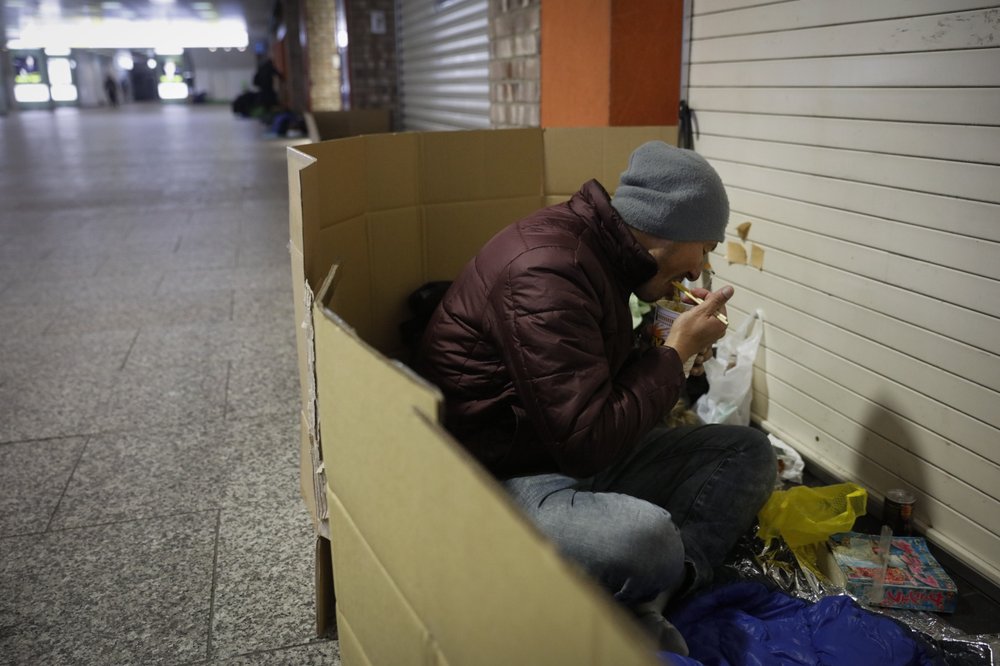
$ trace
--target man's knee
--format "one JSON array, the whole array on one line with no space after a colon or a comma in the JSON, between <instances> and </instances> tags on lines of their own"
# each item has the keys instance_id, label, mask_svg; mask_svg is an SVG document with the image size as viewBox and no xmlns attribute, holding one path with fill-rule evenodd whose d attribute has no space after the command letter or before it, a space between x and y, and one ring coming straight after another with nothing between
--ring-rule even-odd
<instances>
[{"instance_id":1,"label":"man's knee","mask_svg":"<svg viewBox=\"0 0 1000 666\"><path fill-rule=\"evenodd\" d=\"M774 488L777 475L777 462L776 455L766 433L757 429L749 427L741 427L739 435L740 443L736 451L738 466L743 476L751 482L750 486L757 490L757 502L760 506L767 500Z\"/></svg>"},{"instance_id":2,"label":"man's knee","mask_svg":"<svg viewBox=\"0 0 1000 666\"><path fill-rule=\"evenodd\" d=\"M652 504L647 504L636 512L632 520L624 522L610 536L613 540L609 547L600 577L619 600L626 602L643 601L676 586L684 575L684 549L679 530L673 522L668 512Z\"/></svg>"}]
</instances>

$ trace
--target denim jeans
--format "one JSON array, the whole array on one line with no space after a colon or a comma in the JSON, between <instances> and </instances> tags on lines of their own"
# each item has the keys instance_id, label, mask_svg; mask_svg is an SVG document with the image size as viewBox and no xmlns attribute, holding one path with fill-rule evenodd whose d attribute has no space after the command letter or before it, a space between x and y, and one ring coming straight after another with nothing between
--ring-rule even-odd
<instances>
[{"instance_id":1,"label":"denim jeans","mask_svg":"<svg viewBox=\"0 0 1000 666\"><path fill-rule=\"evenodd\" d=\"M629 606L650 600L664 592L681 596L711 581L712 573L750 524L772 491L777 470L775 456L766 435L748 427L711 425L674 428L659 427L646 434L629 457L591 478L581 480L559 474L544 474L507 479L503 484L516 502L567 558L574 561L620 601Z\"/></svg>"}]
</instances>

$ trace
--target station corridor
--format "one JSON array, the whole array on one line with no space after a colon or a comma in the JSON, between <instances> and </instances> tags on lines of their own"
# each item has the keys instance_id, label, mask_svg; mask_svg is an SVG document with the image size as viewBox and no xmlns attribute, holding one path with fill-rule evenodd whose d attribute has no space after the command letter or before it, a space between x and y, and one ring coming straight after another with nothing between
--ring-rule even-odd
<instances>
[{"instance_id":1,"label":"station corridor","mask_svg":"<svg viewBox=\"0 0 1000 666\"><path fill-rule=\"evenodd\" d=\"M285 141L265 138L260 122L235 117L226 106L128 105L118 109L31 111L0 117L0 664L261 664L339 664L337 642L315 639L312 526L298 491L298 387L288 243Z\"/></svg>"}]
</instances>

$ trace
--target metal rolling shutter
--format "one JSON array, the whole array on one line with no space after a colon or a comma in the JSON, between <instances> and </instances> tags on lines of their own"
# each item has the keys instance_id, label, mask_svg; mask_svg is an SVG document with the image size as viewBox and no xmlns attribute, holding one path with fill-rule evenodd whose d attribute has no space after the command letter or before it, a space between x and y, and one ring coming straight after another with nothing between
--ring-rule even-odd
<instances>
[{"instance_id":1,"label":"metal rolling shutter","mask_svg":"<svg viewBox=\"0 0 1000 666\"><path fill-rule=\"evenodd\" d=\"M729 190L732 212L730 231L745 220L753 223L746 244L733 234L728 241L765 249L762 270L726 261L725 243L713 261L722 280L737 286L730 310L737 326L754 307L762 308L767 324L755 375L753 411L757 420L822 465L867 486L877 497L894 487L910 488L919 497L915 516L930 536L989 580L1000 581L1000 267L1000 10L995 2L976 0L844 0L834 3L817 0L693 0L688 97L701 131L694 147L717 167Z\"/></svg>"},{"instance_id":2,"label":"metal rolling shutter","mask_svg":"<svg viewBox=\"0 0 1000 666\"><path fill-rule=\"evenodd\" d=\"M400 90L403 128L409 130L437 130L486 128L490 127L488 0L400 0L399 11Z\"/></svg>"}]
</instances>

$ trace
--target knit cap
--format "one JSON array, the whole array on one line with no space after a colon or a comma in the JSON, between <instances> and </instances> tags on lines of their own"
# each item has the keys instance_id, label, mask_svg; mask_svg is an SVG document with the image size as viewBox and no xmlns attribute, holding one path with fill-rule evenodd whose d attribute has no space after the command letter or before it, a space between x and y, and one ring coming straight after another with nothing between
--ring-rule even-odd
<instances>
[{"instance_id":1,"label":"knit cap","mask_svg":"<svg viewBox=\"0 0 1000 666\"><path fill-rule=\"evenodd\" d=\"M723 241L729 214L729 202L720 176L705 159L693 151L671 146L661 141L651 141L642 145L631 154L627 169L621 174L620 182L611 203L626 223L632 227L661 238L676 241Z\"/></svg>"}]
</instances>

